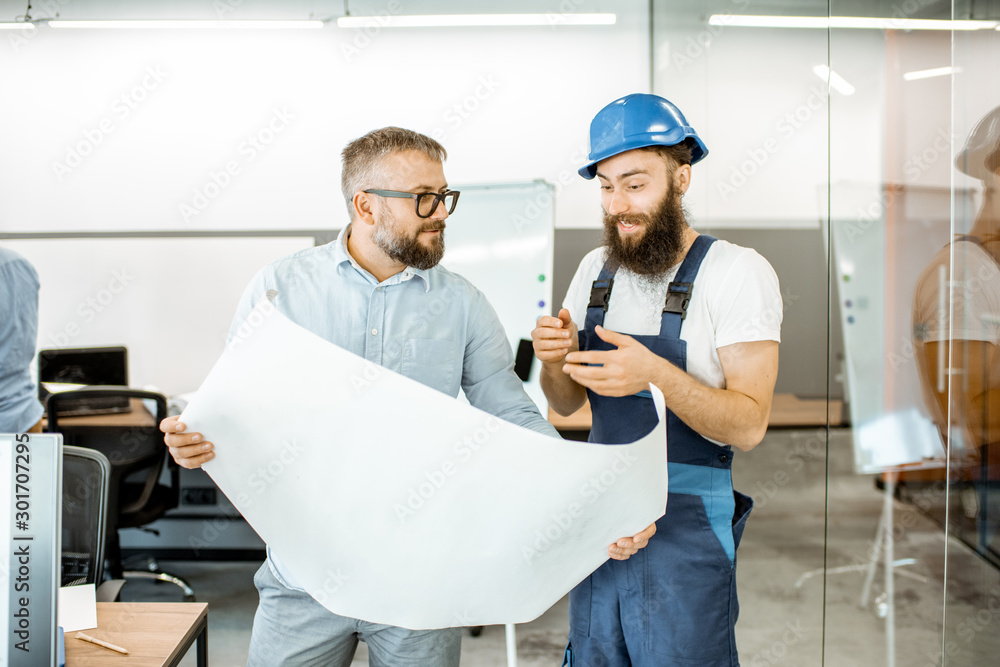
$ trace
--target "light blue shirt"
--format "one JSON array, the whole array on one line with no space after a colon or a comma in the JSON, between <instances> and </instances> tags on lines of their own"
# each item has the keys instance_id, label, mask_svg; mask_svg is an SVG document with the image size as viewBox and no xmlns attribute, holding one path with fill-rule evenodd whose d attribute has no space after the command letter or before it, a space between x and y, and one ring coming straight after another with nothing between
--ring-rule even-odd
<instances>
[{"instance_id":1,"label":"light blue shirt","mask_svg":"<svg viewBox=\"0 0 1000 667\"><path fill-rule=\"evenodd\" d=\"M523 384L513 371L514 358L501 322L483 294L466 279L439 266L425 271L409 267L381 283L353 259L347 250L348 225L333 243L301 251L266 265L253 279L242 297L230 333L230 339L268 289L278 291L274 304L283 315L319 336L368 360L456 398L461 388L472 405L505 420L554 437L560 437L523 390ZM269 548L269 559L276 577L291 588L294 584Z\"/></svg>"},{"instance_id":2,"label":"light blue shirt","mask_svg":"<svg viewBox=\"0 0 1000 667\"><path fill-rule=\"evenodd\" d=\"M21 433L34 426L42 417L43 408L37 397L37 391L30 375L30 366L35 353L37 335L39 280L34 267L22 256L8 249L0 248L0 433Z\"/></svg>"}]
</instances>

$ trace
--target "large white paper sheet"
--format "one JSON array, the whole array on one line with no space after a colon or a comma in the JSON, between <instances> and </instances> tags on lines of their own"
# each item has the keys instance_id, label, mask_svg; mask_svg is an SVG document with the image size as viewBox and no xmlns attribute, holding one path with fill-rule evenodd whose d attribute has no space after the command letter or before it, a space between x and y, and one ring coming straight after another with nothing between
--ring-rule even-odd
<instances>
[{"instance_id":1,"label":"large white paper sheet","mask_svg":"<svg viewBox=\"0 0 1000 667\"><path fill-rule=\"evenodd\" d=\"M416 629L527 622L540 615L607 559L607 544L637 532L664 515L667 488L663 395L652 389L661 423L647 437L629 445L604 445L565 441L518 427L358 357L297 326L262 299L230 344L181 417L190 431L201 432L215 444L216 458L204 467L303 588L328 609L340 615Z\"/></svg>"}]
</instances>

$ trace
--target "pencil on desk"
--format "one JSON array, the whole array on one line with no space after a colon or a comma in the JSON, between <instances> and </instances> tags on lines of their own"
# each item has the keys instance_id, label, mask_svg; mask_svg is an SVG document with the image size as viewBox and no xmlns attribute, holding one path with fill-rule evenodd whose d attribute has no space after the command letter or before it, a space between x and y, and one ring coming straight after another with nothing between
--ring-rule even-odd
<instances>
[{"instance_id":1,"label":"pencil on desk","mask_svg":"<svg viewBox=\"0 0 1000 667\"><path fill-rule=\"evenodd\" d=\"M128 650L119 646L92 637L82 632L77 632L76 638L108 649L114 651L127 655L130 654Z\"/></svg>"}]
</instances>

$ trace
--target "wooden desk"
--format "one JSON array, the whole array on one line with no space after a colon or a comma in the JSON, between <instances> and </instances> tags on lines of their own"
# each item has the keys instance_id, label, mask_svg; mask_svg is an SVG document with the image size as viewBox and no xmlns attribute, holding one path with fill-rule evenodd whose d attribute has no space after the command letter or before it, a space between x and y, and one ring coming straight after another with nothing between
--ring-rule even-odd
<instances>
[{"instance_id":1,"label":"wooden desk","mask_svg":"<svg viewBox=\"0 0 1000 667\"><path fill-rule=\"evenodd\" d=\"M207 641L207 603L97 603L98 627L84 632L92 636L128 649L131 654L126 656L75 638L75 632L65 633L66 667L106 667L111 664L126 667L172 667L178 665L192 644L197 640L197 667L208 667Z\"/></svg>"},{"instance_id":2,"label":"wooden desk","mask_svg":"<svg viewBox=\"0 0 1000 667\"><path fill-rule=\"evenodd\" d=\"M827 399L802 399L792 394L775 394L773 399L769 427L815 427L826 426L829 419L829 426L843 426L843 404L841 400L829 400L829 407Z\"/></svg>"},{"instance_id":3,"label":"wooden desk","mask_svg":"<svg viewBox=\"0 0 1000 667\"><path fill-rule=\"evenodd\" d=\"M827 425L827 401L823 399L801 399L792 394L774 394L768 427L788 428L793 427L818 427ZM580 410L566 417L562 417L549 408L548 419L558 431L588 431L591 426L592 414L588 401ZM841 400L831 400L829 404L829 422L831 426L843 426L842 412L843 408Z\"/></svg>"}]
</instances>

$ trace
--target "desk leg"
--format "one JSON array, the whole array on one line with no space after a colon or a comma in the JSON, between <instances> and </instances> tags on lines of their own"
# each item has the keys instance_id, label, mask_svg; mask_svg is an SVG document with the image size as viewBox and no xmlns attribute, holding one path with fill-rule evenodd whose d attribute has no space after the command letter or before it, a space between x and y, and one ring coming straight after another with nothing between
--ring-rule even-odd
<instances>
[{"instance_id":1,"label":"desk leg","mask_svg":"<svg viewBox=\"0 0 1000 667\"><path fill-rule=\"evenodd\" d=\"M196 641L197 661L197 667L208 667L208 645L207 622L207 616Z\"/></svg>"}]
</instances>

